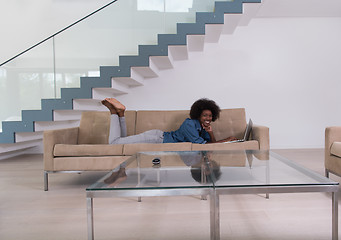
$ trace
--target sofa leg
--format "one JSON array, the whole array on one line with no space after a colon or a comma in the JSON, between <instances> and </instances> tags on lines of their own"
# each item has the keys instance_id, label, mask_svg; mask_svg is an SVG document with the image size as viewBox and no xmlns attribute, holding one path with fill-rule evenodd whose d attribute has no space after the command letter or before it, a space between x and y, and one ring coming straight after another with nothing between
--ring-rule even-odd
<instances>
[{"instance_id":1,"label":"sofa leg","mask_svg":"<svg viewBox=\"0 0 341 240\"><path fill-rule=\"evenodd\" d=\"M328 179L329 177L329 172L326 168L325 170L325 175Z\"/></svg>"},{"instance_id":2,"label":"sofa leg","mask_svg":"<svg viewBox=\"0 0 341 240\"><path fill-rule=\"evenodd\" d=\"M44 171L44 191L48 191L48 172L46 171Z\"/></svg>"}]
</instances>

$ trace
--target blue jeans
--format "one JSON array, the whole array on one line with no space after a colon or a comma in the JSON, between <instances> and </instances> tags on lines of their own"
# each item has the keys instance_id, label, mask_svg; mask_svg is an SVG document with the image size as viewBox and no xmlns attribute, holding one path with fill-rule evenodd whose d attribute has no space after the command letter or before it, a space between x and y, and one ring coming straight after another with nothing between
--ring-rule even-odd
<instances>
[{"instance_id":1,"label":"blue jeans","mask_svg":"<svg viewBox=\"0 0 341 240\"><path fill-rule=\"evenodd\" d=\"M127 136L125 117L118 117L118 115L112 113L111 118L110 127L109 140L109 144L122 144L143 143L163 143L163 131L159 130L156 129L147 131L140 134L129 136Z\"/></svg>"}]
</instances>

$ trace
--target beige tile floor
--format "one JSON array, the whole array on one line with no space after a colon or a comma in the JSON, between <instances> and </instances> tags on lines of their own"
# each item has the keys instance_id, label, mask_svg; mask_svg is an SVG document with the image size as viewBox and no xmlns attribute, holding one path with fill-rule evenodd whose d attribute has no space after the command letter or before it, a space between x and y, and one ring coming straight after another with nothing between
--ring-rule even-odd
<instances>
[{"instance_id":1,"label":"beige tile floor","mask_svg":"<svg viewBox=\"0 0 341 240\"><path fill-rule=\"evenodd\" d=\"M85 188L104 174L99 172L76 174L51 174L50 179L50 188L48 192L43 191L43 166L42 155L27 155L0 161L0 240L53 239L87 239L87 229ZM271 194L269 200L265 199L263 195L234 195L221 197L221 239L230 239L243 240L252 239L310 240L314 239L318 240L331 239L331 194L319 193L299 193L297 194ZM143 198L141 203L136 202L136 198L94 199L95 239L122 239L126 240L143 239L164 239L168 240L181 239L209 239L209 201L204 201L197 197L180 196L182 197L165 197ZM300 149L296 150L276 150L276 152L292 160L321 174L324 174L323 161L323 149ZM341 179L332 175L333 180L340 181Z\"/></svg>"}]
</instances>

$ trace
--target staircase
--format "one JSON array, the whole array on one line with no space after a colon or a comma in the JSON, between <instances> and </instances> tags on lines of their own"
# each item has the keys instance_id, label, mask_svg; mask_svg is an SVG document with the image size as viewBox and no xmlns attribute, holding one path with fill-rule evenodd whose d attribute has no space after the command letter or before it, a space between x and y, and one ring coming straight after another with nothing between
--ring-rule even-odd
<instances>
[{"instance_id":1,"label":"staircase","mask_svg":"<svg viewBox=\"0 0 341 240\"><path fill-rule=\"evenodd\" d=\"M45 130L78 126L81 112L93 110L98 111L107 110L101 105L100 101L106 97L114 97L131 92L132 88L139 86L143 86L145 81L151 78L157 77L159 72L166 69L172 69L174 61L183 60L188 59L188 52L195 51L203 51L205 43L211 43L218 42L221 34L232 34L237 26L246 26L259 9L261 0L235 0L231 2L215 2L215 12L196 12L196 23L177 23L177 34L158 34L158 45L139 45L137 56L119 56L119 66L100 66L100 77L81 77L80 82L80 88L65 88L61 89L61 99L41 99L41 110L22 110L22 121L10 121L2 122L2 126L3 132L0 133L0 143L5 145L16 143L28 143L42 139L42 132ZM27 144L24 146L30 146L33 144Z\"/></svg>"}]
</instances>

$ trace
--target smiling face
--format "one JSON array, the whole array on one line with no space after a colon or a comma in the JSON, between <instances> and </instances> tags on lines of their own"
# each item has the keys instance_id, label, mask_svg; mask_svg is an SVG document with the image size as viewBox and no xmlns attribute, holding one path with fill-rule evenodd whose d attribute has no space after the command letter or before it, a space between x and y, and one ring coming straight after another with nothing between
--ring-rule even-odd
<instances>
[{"instance_id":1,"label":"smiling face","mask_svg":"<svg viewBox=\"0 0 341 240\"><path fill-rule=\"evenodd\" d=\"M203 110L200 116L199 121L202 126L206 127L210 126L210 125L212 121L212 114L211 110Z\"/></svg>"}]
</instances>

